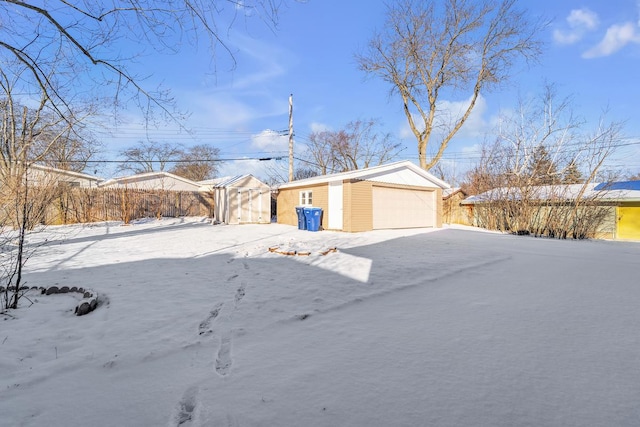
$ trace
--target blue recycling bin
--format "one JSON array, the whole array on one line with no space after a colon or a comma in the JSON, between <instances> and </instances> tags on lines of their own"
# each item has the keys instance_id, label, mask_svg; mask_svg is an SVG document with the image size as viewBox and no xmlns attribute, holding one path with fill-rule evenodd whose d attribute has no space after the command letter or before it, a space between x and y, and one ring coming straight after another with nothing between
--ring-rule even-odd
<instances>
[{"instance_id":1,"label":"blue recycling bin","mask_svg":"<svg viewBox=\"0 0 640 427\"><path fill-rule=\"evenodd\" d=\"M306 218L307 230L315 232L319 231L321 222L322 208L310 207L304 209L304 214Z\"/></svg>"},{"instance_id":2,"label":"blue recycling bin","mask_svg":"<svg viewBox=\"0 0 640 427\"><path fill-rule=\"evenodd\" d=\"M307 230L307 223L303 207L295 207L296 211L298 220L298 229L301 230Z\"/></svg>"}]
</instances>

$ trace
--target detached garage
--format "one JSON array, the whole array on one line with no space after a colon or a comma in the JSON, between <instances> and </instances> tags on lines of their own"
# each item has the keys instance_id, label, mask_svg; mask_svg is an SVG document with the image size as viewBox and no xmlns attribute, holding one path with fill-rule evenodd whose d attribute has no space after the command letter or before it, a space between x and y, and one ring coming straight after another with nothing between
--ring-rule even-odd
<instances>
[{"instance_id":1,"label":"detached garage","mask_svg":"<svg viewBox=\"0 0 640 427\"><path fill-rule=\"evenodd\" d=\"M277 213L278 223L293 225L297 225L296 206L311 206L323 208L321 224L322 229L356 232L383 229L429 227L440 227L442 223L442 190L450 186L407 160L385 165L353 171L310 178L283 184L278 188L277 201Z\"/></svg>"}]
</instances>

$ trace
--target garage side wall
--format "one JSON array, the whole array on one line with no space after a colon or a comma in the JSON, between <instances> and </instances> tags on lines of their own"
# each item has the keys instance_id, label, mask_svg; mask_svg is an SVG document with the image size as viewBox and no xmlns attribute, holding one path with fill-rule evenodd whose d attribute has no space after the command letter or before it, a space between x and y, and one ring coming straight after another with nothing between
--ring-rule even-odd
<instances>
[{"instance_id":1,"label":"garage side wall","mask_svg":"<svg viewBox=\"0 0 640 427\"><path fill-rule=\"evenodd\" d=\"M349 232L359 232L373 230L373 225L372 182L366 181L351 180L343 182L343 230Z\"/></svg>"},{"instance_id":2,"label":"garage side wall","mask_svg":"<svg viewBox=\"0 0 640 427\"><path fill-rule=\"evenodd\" d=\"M328 184L318 184L316 185L304 186L282 189L279 190L277 196L277 223L282 224L292 225L297 227L298 221L295 207L299 205L299 195L301 191L312 191L312 202L314 207L318 207L323 209L321 225L322 229L327 228L328 220L328 216L327 212L328 206Z\"/></svg>"}]
</instances>

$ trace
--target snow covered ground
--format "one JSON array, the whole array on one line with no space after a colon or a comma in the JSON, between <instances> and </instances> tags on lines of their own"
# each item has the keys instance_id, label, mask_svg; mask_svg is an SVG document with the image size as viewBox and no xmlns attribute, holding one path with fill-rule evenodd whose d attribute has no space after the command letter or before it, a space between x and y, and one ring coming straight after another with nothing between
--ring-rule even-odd
<instances>
[{"instance_id":1,"label":"snow covered ground","mask_svg":"<svg viewBox=\"0 0 640 427\"><path fill-rule=\"evenodd\" d=\"M639 244L601 241L564 241L520 237L455 228L381 231L354 234L304 231L282 225L213 226L201 218L140 221L128 227L113 223L90 226L51 227L28 238L31 245L48 240L29 261L25 279L29 286L83 286L99 292L103 302L96 311L80 318L72 313L80 295L30 295L19 310L0 315L0 426L640 426L640 317ZM294 251L310 255L282 255Z\"/></svg>"}]
</instances>

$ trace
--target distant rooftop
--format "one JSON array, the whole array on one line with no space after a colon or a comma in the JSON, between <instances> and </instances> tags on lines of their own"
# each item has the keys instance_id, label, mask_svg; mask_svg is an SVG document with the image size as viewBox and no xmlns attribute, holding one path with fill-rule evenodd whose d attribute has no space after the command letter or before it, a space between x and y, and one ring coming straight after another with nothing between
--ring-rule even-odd
<instances>
[{"instance_id":1,"label":"distant rooftop","mask_svg":"<svg viewBox=\"0 0 640 427\"><path fill-rule=\"evenodd\" d=\"M635 180L633 181L621 181L617 182L601 183L597 185L594 189L595 191L602 190L636 190L640 191L640 180Z\"/></svg>"}]
</instances>

